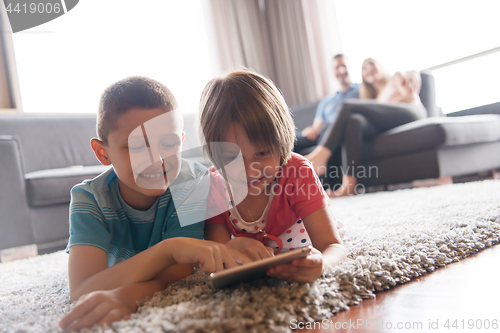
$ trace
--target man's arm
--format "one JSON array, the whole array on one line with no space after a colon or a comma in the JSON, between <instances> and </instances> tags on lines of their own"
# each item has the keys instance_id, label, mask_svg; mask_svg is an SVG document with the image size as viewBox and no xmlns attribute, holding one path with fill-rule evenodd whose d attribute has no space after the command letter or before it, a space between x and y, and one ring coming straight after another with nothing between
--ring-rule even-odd
<instances>
[{"instance_id":1,"label":"man's arm","mask_svg":"<svg viewBox=\"0 0 500 333\"><path fill-rule=\"evenodd\" d=\"M312 125L307 127L302 130L301 134L308 139L312 141L316 140L320 133L322 127L325 121L321 118L315 118Z\"/></svg>"},{"instance_id":2,"label":"man's arm","mask_svg":"<svg viewBox=\"0 0 500 333\"><path fill-rule=\"evenodd\" d=\"M314 119L313 124L312 126L315 131L319 134L320 131L325 121L321 118L316 118L318 119Z\"/></svg>"}]
</instances>

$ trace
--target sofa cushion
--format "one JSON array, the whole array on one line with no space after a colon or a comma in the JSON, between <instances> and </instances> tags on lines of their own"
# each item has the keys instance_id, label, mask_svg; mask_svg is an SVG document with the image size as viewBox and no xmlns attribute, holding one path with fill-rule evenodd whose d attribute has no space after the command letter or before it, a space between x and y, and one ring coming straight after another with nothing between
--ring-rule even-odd
<instances>
[{"instance_id":1,"label":"sofa cushion","mask_svg":"<svg viewBox=\"0 0 500 333\"><path fill-rule=\"evenodd\" d=\"M42 206L46 205L70 203L70 191L72 187L86 179L92 179L110 167L96 164L95 166L78 166L63 168L44 170L32 172L25 175L27 197L30 206Z\"/></svg>"},{"instance_id":2,"label":"sofa cushion","mask_svg":"<svg viewBox=\"0 0 500 333\"><path fill-rule=\"evenodd\" d=\"M412 122L392 129L378 136L373 140L367 141L364 151L365 160L367 161L383 157L387 157L427 150L445 146L455 146L500 141L500 115L471 115L473 116L453 117L437 117L427 118Z\"/></svg>"}]
</instances>

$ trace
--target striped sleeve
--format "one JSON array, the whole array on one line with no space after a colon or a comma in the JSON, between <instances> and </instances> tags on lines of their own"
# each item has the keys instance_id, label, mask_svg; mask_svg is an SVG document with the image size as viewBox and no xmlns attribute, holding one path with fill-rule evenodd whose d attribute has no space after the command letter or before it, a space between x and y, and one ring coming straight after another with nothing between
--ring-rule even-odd
<instances>
[{"instance_id":1,"label":"striped sleeve","mask_svg":"<svg viewBox=\"0 0 500 333\"><path fill-rule=\"evenodd\" d=\"M70 226L69 230L70 236L66 252L69 252L71 246L76 245L88 245L100 248L107 253L110 246L111 235L104 214L99 207L93 194L80 185L76 185L71 191L71 199L69 217L69 222Z\"/></svg>"}]
</instances>

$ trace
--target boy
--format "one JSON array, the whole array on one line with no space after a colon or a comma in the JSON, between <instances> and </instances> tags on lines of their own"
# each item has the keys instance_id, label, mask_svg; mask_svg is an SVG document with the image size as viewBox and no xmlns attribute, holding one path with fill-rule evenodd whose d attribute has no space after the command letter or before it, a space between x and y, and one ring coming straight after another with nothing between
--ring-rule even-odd
<instances>
[{"instance_id":1,"label":"boy","mask_svg":"<svg viewBox=\"0 0 500 333\"><path fill-rule=\"evenodd\" d=\"M87 180L72 189L70 209L70 236L67 248L70 297L72 301L78 300L77 305L59 322L61 328L78 330L95 324L102 325L126 318L138 308L136 302L163 289L169 284L190 275L194 264L206 273L222 270L250 260L239 253L217 243L201 240L203 236L204 222L191 221L187 224L174 201L177 196L168 188L204 176L208 170L199 164L181 159L180 154L184 137L182 118L173 95L165 86L151 79L140 77L130 77L108 87L101 97L97 119L97 137L91 140L92 149L101 163L112 167L92 180Z\"/></svg>"}]
</instances>

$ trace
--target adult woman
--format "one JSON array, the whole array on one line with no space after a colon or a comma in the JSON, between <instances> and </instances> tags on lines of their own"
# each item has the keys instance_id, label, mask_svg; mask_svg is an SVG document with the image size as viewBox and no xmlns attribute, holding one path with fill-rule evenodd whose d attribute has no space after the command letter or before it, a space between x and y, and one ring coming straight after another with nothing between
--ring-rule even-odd
<instances>
[{"instance_id":1,"label":"adult woman","mask_svg":"<svg viewBox=\"0 0 500 333\"><path fill-rule=\"evenodd\" d=\"M362 70L362 82L360 86L360 100L348 100L342 105L334 122L330 124L318 146L312 152L305 156L312 162L317 174L324 174L327 170L326 165L333 151L344 144L346 156L343 163L354 170L359 166L360 162L362 144L364 139L400 125L426 117L426 111L420 100L419 95L421 84L420 75L413 71L396 73L391 77L376 60L369 58L363 61ZM342 178L342 186L335 191L327 191L331 197L336 197L354 194L358 180L353 171L351 175L345 173Z\"/></svg>"}]
</instances>

